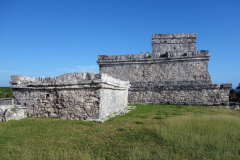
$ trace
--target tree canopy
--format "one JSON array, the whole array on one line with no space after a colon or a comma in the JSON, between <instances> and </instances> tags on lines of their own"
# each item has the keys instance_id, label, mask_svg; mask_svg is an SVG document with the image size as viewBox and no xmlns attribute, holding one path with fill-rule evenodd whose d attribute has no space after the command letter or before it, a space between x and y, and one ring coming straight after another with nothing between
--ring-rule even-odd
<instances>
[{"instance_id":1,"label":"tree canopy","mask_svg":"<svg viewBox=\"0 0 240 160\"><path fill-rule=\"evenodd\" d=\"M235 88L238 89L238 90L231 89L229 95L229 101L232 102L240 102L240 82L239 85Z\"/></svg>"}]
</instances>

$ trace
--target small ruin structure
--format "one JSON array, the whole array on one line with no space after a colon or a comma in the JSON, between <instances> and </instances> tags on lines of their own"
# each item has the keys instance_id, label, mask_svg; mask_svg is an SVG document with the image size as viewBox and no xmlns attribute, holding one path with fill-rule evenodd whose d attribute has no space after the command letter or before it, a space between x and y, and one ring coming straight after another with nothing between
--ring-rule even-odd
<instances>
[{"instance_id":1,"label":"small ruin structure","mask_svg":"<svg viewBox=\"0 0 240 160\"><path fill-rule=\"evenodd\" d=\"M19 120L25 118L27 118L26 112L26 108L21 106L15 105L14 103L14 99L12 98L4 98L0 99L0 122L4 121L8 121L12 119Z\"/></svg>"},{"instance_id":2,"label":"small ruin structure","mask_svg":"<svg viewBox=\"0 0 240 160\"><path fill-rule=\"evenodd\" d=\"M105 74L89 73L69 73L55 77L48 77L32 78L24 76L11 76L12 80L10 83L12 84L11 88L13 88L14 104L24 108L28 117L52 117L64 119L77 120L90 120L103 122L108 116L119 113L119 114L127 108L127 101L129 82L116 79ZM2 114L2 122L4 119L6 109ZM12 108L7 108L9 112L13 110Z\"/></svg>"}]
</instances>

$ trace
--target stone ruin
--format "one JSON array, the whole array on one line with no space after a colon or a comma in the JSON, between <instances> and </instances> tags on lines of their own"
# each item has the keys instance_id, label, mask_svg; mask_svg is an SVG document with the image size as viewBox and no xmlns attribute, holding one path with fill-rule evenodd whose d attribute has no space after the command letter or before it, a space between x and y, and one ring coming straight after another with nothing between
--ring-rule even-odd
<instances>
[{"instance_id":1,"label":"stone ruin","mask_svg":"<svg viewBox=\"0 0 240 160\"><path fill-rule=\"evenodd\" d=\"M27 117L26 112L26 108L21 106L15 105L14 103L14 99L12 98L3 98L1 99L0 100L0 122L3 121L8 121L12 119L18 120L24 118L26 118Z\"/></svg>"},{"instance_id":2,"label":"stone ruin","mask_svg":"<svg viewBox=\"0 0 240 160\"><path fill-rule=\"evenodd\" d=\"M128 81L122 81L111 77L105 74L89 73L69 73L55 77L47 77L33 78L22 76L11 76L12 80L10 83L12 84L14 100L14 105L12 107L2 108L2 115L0 118L3 121L16 118L7 118L6 112L14 112L20 106L26 110L25 114L28 117L50 117L74 120L87 120L103 122L111 116L127 112L127 103L128 89L130 85Z\"/></svg>"},{"instance_id":3,"label":"stone ruin","mask_svg":"<svg viewBox=\"0 0 240 160\"><path fill-rule=\"evenodd\" d=\"M100 74L94 73L70 73L55 77L47 77L33 78L21 76L11 76L14 99L5 99L0 100L0 121L7 121L11 119L19 119L27 117L56 117L64 119L93 120L103 122L108 118L117 114L122 114L128 111L127 103L132 104L184 104L188 105L229 106L229 92L232 87L232 83L213 84L208 69L208 63L210 56L208 50L196 51L196 41L197 35L194 33L183 33L181 34L152 34L152 53L147 53L124 55L99 55L97 63L100 65Z\"/></svg>"},{"instance_id":4,"label":"stone ruin","mask_svg":"<svg viewBox=\"0 0 240 160\"><path fill-rule=\"evenodd\" d=\"M216 106L221 105L227 106L229 103L229 91L232 87L232 83L213 84L208 70L208 63L210 56L208 50L204 50L196 51L196 42L197 35L194 33L183 33L179 34L152 34L152 53L147 52L147 53L124 55L99 55L97 63L100 65L100 73L104 73L118 79L130 81L131 86L128 93L128 104L175 104L198 105Z\"/></svg>"}]
</instances>

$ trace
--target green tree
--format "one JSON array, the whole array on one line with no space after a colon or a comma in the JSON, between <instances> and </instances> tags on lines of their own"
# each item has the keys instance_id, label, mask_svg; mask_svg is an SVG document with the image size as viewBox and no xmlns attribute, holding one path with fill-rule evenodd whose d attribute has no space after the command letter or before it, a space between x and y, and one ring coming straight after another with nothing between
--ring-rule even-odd
<instances>
[{"instance_id":1,"label":"green tree","mask_svg":"<svg viewBox=\"0 0 240 160\"><path fill-rule=\"evenodd\" d=\"M235 101L240 102L240 88L236 93L236 98L237 100Z\"/></svg>"},{"instance_id":2,"label":"green tree","mask_svg":"<svg viewBox=\"0 0 240 160\"><path fill-rule=\"evenodd\" d=\"M236 89L240 89L240 82L239 84L236 88Z\"/></svg>"},{"instance_id":3,"label":"green tree","mask_svg":"<svg viewBox=\"0 0 240 160\"><path fill-rule=\"evenodd\" d=\"M229 97L229 101L233 102L234 101L234 97L235 93L234 89L230 89Z\"/></svg>"},{"instance_id":4,"label":"green tree","mask_svg":"<svg viewBox=\"0 0 240 160\"><path fill-rule=\"evenodd\" d=\"M0 87L0 98L13 98L13 92L12 88L6 87Z\"/></svg>"},{"instance_id":5,"label":"green tree","mask_svg":"<svg viewBox=\"0 0 240 160\"><path fill-rule=\"evenodd\" d=\"M238 90L230 89L229 97L229 101L232 102L240 102L240 82L239 85L235 88Z\"/></svg>"}]
</instances>

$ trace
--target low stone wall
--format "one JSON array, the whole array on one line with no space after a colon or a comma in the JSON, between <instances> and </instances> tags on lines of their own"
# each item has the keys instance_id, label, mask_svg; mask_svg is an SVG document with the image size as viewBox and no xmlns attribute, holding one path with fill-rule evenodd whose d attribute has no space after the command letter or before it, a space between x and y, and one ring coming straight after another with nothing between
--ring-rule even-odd
<instances>
[{"instance_id":1,"label":"low stone wall","mask_svg":"<svg viewBox=\"0 0 240 160\"><path fill-rule=\"evenodd\" d=\"M110 77L106 74L84 73L70 73L55 77L47 77L33 78L21 76L11 76L12 80L10 83L12 84L11 88L13 88L13 95L15 99L15 104L26 108L28 117L56 117L64 119L89 120L94 120L98 121L106 117L115 112L118 112L124 109L127 105L128 87L129 89L130 85L128 81L123 81Z\"/></svg>"},{"instance_id":2,"label":"low stone wall","mask_svg":"<svg viewBox=\"0 0 240 160\"><path fill-rule=\"evenodd\" d=\"M6 122L12 119L17 120L19 120L27 117L26 110L26 108L20 106L12 105L0 105L0 122L4 121Z\"/></svg>"},{"instance_id":3,"label":"low stone wall","mask_svg":"<svg viewBox=\"0 0 240 160\"><path fill-rule=\"evenodd\" d=\"M166 84L159 85L159 83L155 82L145 82L133 83L129 91L128 100L129 104L176 104L197 105L205 105L210 106L225 105L225 106L229 105L229 91L232 86L232 83L219 84L199 83L195 83L191 81L191 83L184 82L178 82Z\"/></svg>"},{"instance_id":4,"label":"low stone wall","mask_svg":"<svg viewBox=\"0 0 240 160\"><path fill-rule=\"evenodd\" d=\"M0 106L3 105L13 105L14 103L14 99L12 98L1 98L0 101Z\"/></svg>"},{"instance_id":5,"label":"low stone wall","mask_svg":"<svg viewBox=\"0 0 240 160\"><path fill-rule=\"evenodd\" d=\"M4 98L0 99L0 122L4 121L8 121L12 119L18 120L24 118L26 118L26 115L25 108L24 108L14 105L14 98Z\"/></svg>"}]
</instances>

